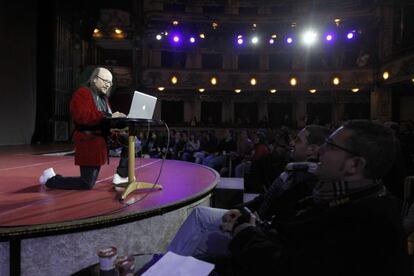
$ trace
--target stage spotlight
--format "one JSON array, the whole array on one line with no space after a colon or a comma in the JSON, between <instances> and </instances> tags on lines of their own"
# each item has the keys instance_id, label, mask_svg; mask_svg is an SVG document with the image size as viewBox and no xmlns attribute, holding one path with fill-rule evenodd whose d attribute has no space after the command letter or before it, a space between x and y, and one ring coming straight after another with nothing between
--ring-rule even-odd
<instances>
[{"instance_id":1,"label":"stage spotlight","mask_svg":"<svg viewBox=\"0 0 414 276\"><path fill-rule=\"evenodd\" d=\"M337 18L335 19L334 20L334 21L337 27L339 27L341 20L342 19Z\"/></svg>"},{"instance_id":2,"label":"stage spotlight","mask_svg":"<svg viewBox=\"0 0 414 276\"><path fill-rule=\"evenodd\" d=\"M118 39L122 39L126 37L126 35L122 29L118 28L115 27L113 30L113 32L112 37Z\"/></svg>"},{"instance_id":3,"label":"stage spotlight","mask_svg":"<svg viewBox=\"0 0 414 276\"><path fill-rule=\"evenodd\" d=\"M176 43L178 43L180 41L180 37L178 35L174 35L173 37L173 41Z\"/></svg>"},{"instance_id":4,"label":"stage spotlight","mask_svg":"<svg viewBox=\"0 0 414 276\"><path fill-rule=\"evenodd\" d=\"M93 30L93 32L92 36L95 38L99 38L103 36L103 35L100 29L96 28Z\"/></svg>"},{"instance_id":5,"label":"stage spotlight","mask_svg":"<svg viewBox=\"0 0 414 276\"><path fill-rule=\"evenodd\" d=\"M243 37L243 36L239 34L237 37L238 39Z\"/></svg>"},{"instance_id":6,"label":"stage spotlight","mask_svg":"<svg viewBox=\"0 0 414 276\"><path fill-rule=\"evenodd\" d=\"M177 84L178 82L178 78L175 76L174 75L171 79L171 83L173 84Z\"/></svg>"},{"instance_id":7,"label":"stage spotlight","mask_svg":"<svg viewBox=\"0 0 414 276\"><path fill-rule=\"evenodd\" d=\"M206 90L204 88L200 88L197 90L201 93L202 93Z\"/></svg>"},{"instance_id":8,"label":"stage spotlight","mask_svg":"<svg viewBox=\"0 0 414 276\"><path fill-rule=\"evenodd\" d=\"M276 34L273 34L272 33L271 38L276 39L277 37L277 35Z\"/></svg>"},{"instance_id":9,"label":"stage spotlight","mask_svg":"<svg viewBox=\"0 0 414 276\"><path fill-rule=\"evenodd\" d=\"M164 91L165 89L165 87L158 87L157 89L160 91Z\"/></svg>"},{"instance_id":10,"label":"stage spotlight","mask_svg":"<svg viewBox=\"0 0 414 276\"><path fill-rule=\"evenodd\" d=\"M347 39L349 39L349 40L353 38L354 38L354 32L351 32L347 33Z\"/></svg>"},{"instance_id":11,"label":"stage spotlight","mask_svg":"<svg viewBox=\"0 0 414 276\"><path fill-rule=\"evenodd\" d=\"M218 27L218 23L217 22L213 22L212 25L212 27L215 31Z\"/></svg>"},{"instance_id":12,"label":"stage spotlight","mask_svg":"<svg viewBox=\"0 0 414 276\"><path fill-rule=\"evenodd\" d=\"M318 91L315 89L310 89L309 92L312 93L316 93Z\"/></svg>"},{"instance_id":13,"label":"stage spotlight","mask_svg":"<svg viewBox=\"0 0 414 276\"><path fill-rule=\"evenodd\" d=\"M235 89L234 91L235 93L239 93L243 90L239 89Z\"/></svg>"},{"instance_id":14,"label":"stage spotlight","mask_svg":"<svg viewBox=\"0 0 414 276\"><path fill-rule=\"evenodd\" d=\"M212 77L210 81L212 85L216 85L217 83L217 78L216 77Z\"/></svg>"},{"instance_id":15,"label":"stage spotlight","mask_svg":"<svg viewBox=\"0 0 414 276\"><path fill-rule=\"evenodd\" d=\"M327 42L328 41L329 42L333 40L333 35L331 34L326 34L325 38Z\"/></svg>"},{"instance_id":16,"label":"stage spotlight","mask_svg":"<svg viewBox=\"0 0 414 276\"><path fill-rule=\"evenodd\" d=\"M255 78L251 78L250 83L253 87L254 86L257 84L257 80Z\"/></svg>"},{"instance_id":17,"label":"stage spotlight","mask_svg":"<svg viewBox=\"0 0 414 276\"><path fill-rule=\"evenodd\" d=\"M286 41L289 45L290 44L293 42L293 38L289 37L286 39Z\"/></svg>"},{"instance_id":18,"label":"stage spotlight","mask_svg":"<svg viewBox=\"0 0 414 276\"><path fill-rule=\"evenodd\" d=\"M309 46L313 45L316 41L317 37L317 33L316 32L312 30L307 30L303 35L302 40L304 44Z\"/></svg>"},{"instance_id":19,"label":"stage spotlight","mask_svg":"<svg viewBox=\"0 0 414 276\"><path fill-rule=\"evenodd\" d=\"M411 80L414 84L414 78L413 78Z\"/></svg>"},{"instance_id":20,"label":"stage spotlight","mask_svg":"<svg viewBox=\"0 0 414 276\"><path fill-rule=\"evenodd\" d=\"M175 20L171 23L175 26L176 26L180 23L176 20Z\"/></svg>"},{"instance_id":21,"label":"stage spotlight","mask_svg":"<svg viewBox=\"0 0 414 276\"><path fill-rule=\"evenodd\" d=\"M200 33L199 36L200 38L205 39L205 34L204 33Z\"/></svg>"},{"instance_id":22,"label":"stage spotlight","mask_svg":"<svg viewBox=\"0 0 414 276\"><path fill-rule=\"evenodd\" d=\"M274 42L275 42L273 38L272 38L269 40L269 44L274 44Z\"/></svg>"},{"instance_id":23,"label":"stage spotlight","mask_svg":"<svg viewBox=\"0 0 414 276\"><path fill-rule=\"evenodd\" d=\"M161 40L162 39L162 35L158 34L157 33L156 38L157 40Z\"/></svg>"},{"instance_id":24,"label":"stage spotlight","mask_svg":"<svg viewBox=\"0 0 414 276\"><path fill-rule=\"evenodd\" d=\"M353 88L350 90L354 93L357 93L359 90L359 88Z\"/></svg>"},{"instance_id":25,"label":"stage spotlight","mask_svg":"<svg viewBox=\"0 0 414 276\"><path fill-rule=\"evenodd\" d=\"M387 80L389 77L389 73L390 72L386 71L382 73L384 74L382 75L384 80Z\"/></svg>"},{"instance_id":26,"label":"stage spotlight","mask_svg":"<svg viewBox=\"0 0 414 276\"><path fill-rule=\"evenodd\" d=\"M240 45L244 43L242 42L244 42L242 38L238 38L237 43Z\"/></svg>"},{"instance_id":27,"label":"stage spotlight","mask_svg":"<svg viewBox=\"0 0 414 276\"><path fill-rule=\"evenodd\" d=\"M339 85L340 81L341 80L337 77L336 76L333 80L333 84L335 85Z\"/></svg>"},{"instance_id":28,"label":"stage spotlight","mask_svg":"<svg viewBox=\"0 0 414 276\"><path fill-rule=\"evenodd\" d=\"M190 37L189 41L191 42L189 43L195 43L195 38L194 37Z\"/></svg>"},{"instance_id":29,"label":"stage spotlight","mask_svg":"<svg viewBox=\"0 0 414 276\"><path fill-rule=\"evenodd\" d=\"M255 37L252 37L251 41L253 44L257 44L259 40L257 36L253 36Z\"/></svg>"},{"instance_id":30,"label":"stage spotlight","mask_svg":"<svg viewBox=\"0 0 414 276\"><path fill-rule=\"evenodd\" d=\"M272 92L272 94L277 92L277 90L275 89L271 89L269 90L271 94Z\"/></svg>"},{"instance_id":31,"label":"stage spotlight","mask_svg":"<svg viewBox=\"0 0 414 276\"><path fill-rule=\"evenodd\" d=\"M290 81L290 85L292 86L296 86L297 82L296 78L291 78Z\"/></svg>"}]
</instances>

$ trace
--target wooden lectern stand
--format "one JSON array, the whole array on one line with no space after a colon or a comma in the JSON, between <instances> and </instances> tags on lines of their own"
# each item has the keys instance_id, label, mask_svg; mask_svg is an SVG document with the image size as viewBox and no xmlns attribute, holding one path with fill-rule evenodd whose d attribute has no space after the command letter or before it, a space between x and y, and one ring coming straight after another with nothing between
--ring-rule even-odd
<instances>
[{"instance_id":1,"label":"wooden lectern stand","mask_svg":"<svg viewBox=\"0 0 414 276\"><path fill-rule=\"evenodd\" d=\"M110 127L122 129L123 128L128 127L128 164L128 183L126 189L123 193L121 197L122 200L125 200L127 196L131 193L135 191L152 189L153 191L162 189L162 185L150 183L135 181L135 138L137 133L136 128L145 124L157 121L152 120L139 119L123 118L110 118Z\"/></svg>"}]
</instances>

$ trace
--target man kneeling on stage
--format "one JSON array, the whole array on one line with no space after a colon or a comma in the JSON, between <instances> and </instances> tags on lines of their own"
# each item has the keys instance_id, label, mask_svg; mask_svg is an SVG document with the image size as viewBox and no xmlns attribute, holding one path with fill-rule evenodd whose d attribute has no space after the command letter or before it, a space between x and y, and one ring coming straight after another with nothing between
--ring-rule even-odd
<instances>
[{"instance_id":1,"label":"man kneeling on stage","mask_svg":"<svg viewBox=\"0 0 414 276\"><path fill-rule=\"evenodd\" d=\"M73 137L75 148L75 165L80 166L80 177L64 177L60 175L56 175L53 168L46 169L40 177L39 182L46 185L48 188L67 189L91 189L95 184L101 167L108 159L108 154L106 136L109 135L109 128L104 128L103 123L105 118L125 117L125 113L117 112L112 113L108 100L112 84L112 75L110 71L104 68L96 68L92 73L87 84L77 89L72 96L70 103L70 112L75 124L75 129ZM128 182L128 149L124 146L122 150L120 161L116 172L113 179L113 184L117 185ZM117 137L122 139L124 137Z\"/></svg>"}]
</instances>

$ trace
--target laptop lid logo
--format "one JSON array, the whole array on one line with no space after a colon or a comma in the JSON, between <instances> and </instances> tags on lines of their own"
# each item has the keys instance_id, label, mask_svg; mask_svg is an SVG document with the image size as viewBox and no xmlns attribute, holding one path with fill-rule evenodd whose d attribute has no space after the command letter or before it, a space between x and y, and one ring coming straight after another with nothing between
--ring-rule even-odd
<instances>
[{"instance_id":1,"label":"laptop lid logo","mask_svg":"<svg viewBox=\"0 0 414 276\"><path fill-rule=\"evenodd\" d=\"M152 119L157 99L156 97L149 95L136 91L135 90L131 105L129 115L128 113L128 118L145 119Z\"/></svg>"}]
</instances>

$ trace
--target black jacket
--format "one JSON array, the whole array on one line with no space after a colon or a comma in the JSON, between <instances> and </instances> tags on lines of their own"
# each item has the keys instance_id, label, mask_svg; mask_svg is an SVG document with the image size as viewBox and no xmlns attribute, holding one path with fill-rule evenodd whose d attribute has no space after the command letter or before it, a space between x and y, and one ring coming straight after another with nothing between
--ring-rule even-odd
<instances>
[{"instance_id":1,"label":"black jacket","mask_svg":"<svg viewBox=\"0 0 414 276\"><path fill-rule=\"evenodd\" d=\"M253 212L257 211L259 217L263 220L269 220L274 216L280 219L288 217L292 215L292 207L298 200L311 195L314 187L317 182L317 179L315 175L305 170L294 170L285 172L285 175L282 175L276 178L266 193L262 194L243 205L247 207Z\"/></svg>"},{"instance_id":2,"label":"black jacket","mask_svg":"<svg viewBox=\"0 0 414 276\"><path fill-rule=\"evenodd\" d=\"M314 204L311 198L298 204L299 210L296 216L288 220L276 222L271 230L258 227L250 227L243 230L234 237L230 244L232 268L233 275L264 275L293 276L297 275L340 276L378 275L391 276L397 276L407 275L407 261L406 240L402 230L397 201L391 195L382 193L371 195L345 202L334 207L328 205Z\"/></svg>"}]
</instances>

